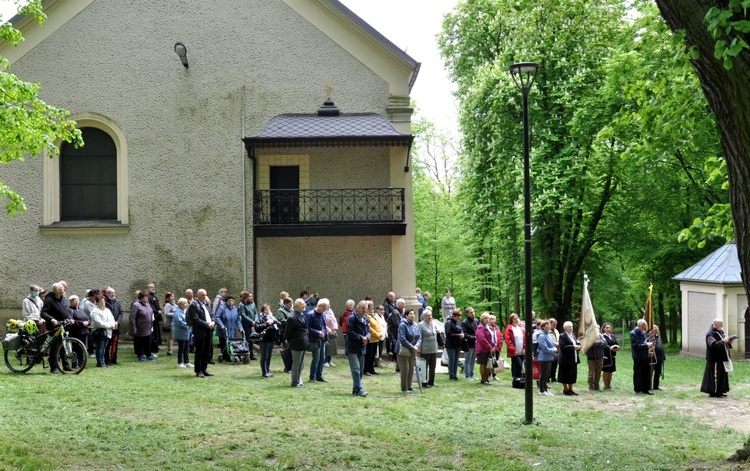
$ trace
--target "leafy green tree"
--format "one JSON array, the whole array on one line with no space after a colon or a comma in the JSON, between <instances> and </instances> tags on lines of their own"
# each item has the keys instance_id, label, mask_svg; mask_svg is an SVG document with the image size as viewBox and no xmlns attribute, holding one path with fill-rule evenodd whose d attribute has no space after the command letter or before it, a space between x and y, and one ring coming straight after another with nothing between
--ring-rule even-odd
<instances>
[{"instance_id":1,"label":"leafy green tree","mask_svg":"<svg viewBox=\"0 0 750 471\"><path fill-rule=\"evenodd\" d=\"M443 55L457 85L462 106L461 125L466 137L462 161L461 199L471 225L470 237L478 262L480 288L495 289L502 311L518 310L519 281L523 275L521 227L520 94L508 78L507 65L520 60L535 60L542 65L530 98L532 130L532 223L538 228L534 238L534 301L536 310L563 320L575 316L584 270L594 281L590 287L603 321L633 320L641 315L649 283L655 284L655 297L671 326L670 338L679 324L680 292L672 277L722 242L712 238L696 253L676 240L681 230L728 201L720 169L723 156L716 123L697 80L654 6L644 2L588 2L569 0L524 6L493 0L476 0L461 3L446 19L440 42Z\"/></svg>"},{"instance_id":2,"label":"leafy green tree","mask_svg":"<svg viewBox=\"0 0 750 471\"><path fill-rule=\"evenodd\" d=\"M11 73L8 61L0 55L0 163L7 164L15 160L23 160L25 156L37 156L45 152L50 156L59 155L59 150L55 141L60 140L82 145L81 135L74 121L67 119L70 112L47 104L39 98L40 85L26 82ZM13 216L26 210L23 198L9 187L0 182L0 200L6 199L6 212ZM23 40L22 34L10 23L0 25L0 46L15 47ZM42 9L41 0L33 0L20 7L19 13L33 17L42 25L47 18Z\"/></svg>"},{"instance_id":3,"label":"leafy green tree","mask_svg":"<svg viewBox=\"0 0 750 471\"><path fill-rule=\"evenodd\" d=\"M486 0L461 2L446 19L440 45L462 102L461 125L466 136L462 188L467 201L467 208L474 221L473 230L477 243L485 247L498 241L508 241L497 248L505 264L517 258L521 188L520 137L520 94L510 80L507 66L520 60L534 60L541 65L530 100L532 129L532 220L537 229L534 238L535 309L563 320L570 317L574 293L580 290L580 276L584 261L597 239L597 230L618 182L619 154L612 141L596 137L619 105L621 97L604 95L601 88L602 67L612 45L621 44L625 36L624 5L619 1L543 0L532 5ZM518 280L506 279L504 283L507 292ZM518 277L519 269L507 270L509 276Z\"/></svg>"},{"instance_id":4,"label":"leafy green tree","mask_svg":"<svg viewBox=\"0 0 750 471\"><path fill-rule=\"evenodd\" d=\"M692 65L699 79L710 107L717 116L729 179L730 202L740 264L743 274L750 273L750 86L750 17L748 13L750 0L656 0L660 13L672 31L678 32L684 39ZM744 275L743 280L745 290L750 297L750 277Z\"/></svg>"},{"instance_id":5,"label":"leafy green tree","mask_svg":"<svg viewBox=\"0 0 750 471\"><path fill-rule=\"evenodd\" d=\"M599 132L601 137L615 139L621 149L622 168L619 189L614 196L600 233L600 242L585 265L589 273L598 273L596 288L607 289L611 286L621 290L627 296L603 296L603 311L611 316L607 320L632 320L640 315L649 283L654 283L655 300L661 298L665 313L671 320L670 339L676 338L681 296L672 276L691 265L724 242L724 238L705 239L697 252L677 242L676 234L714 208L726 205L728 198L720 173L710 171L723 157L715 116L710 111L698 81L678 43L671 40L671 34L652 3L640 2L632 27L634 40L633 47L616 50L607 61L604 87L622 95L624 101L609 125ZM660 319L664 331L667 325Z\"/></svg>"},{"instance_id":6,"label":"leafy green tree","mask_svg":"<svg viewBox=\"0 0 750 471\"><path fill-rule=\"evenodd\" d=\"M452 137L424 118L416 118L413 124L413 131L416 137L414 152L415 156L413 189L414 193L416 263L417 285L433 294L432 303L438 305L445 289L453 290L462 305L477 299L473 278L476 270L466 238L466 226L455 189L459 177L457 163L458 139Z\"/></svg>"}]
</instances>

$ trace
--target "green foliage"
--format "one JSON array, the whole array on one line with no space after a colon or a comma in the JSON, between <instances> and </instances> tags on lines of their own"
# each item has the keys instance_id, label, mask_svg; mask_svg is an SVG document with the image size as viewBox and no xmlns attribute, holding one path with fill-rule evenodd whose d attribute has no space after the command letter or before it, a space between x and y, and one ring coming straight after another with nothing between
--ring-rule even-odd
<instances>
[{"instance_id":1,"label":"green foliage","mask_svg":"<svg viewBox=\"0 0 750 471\"><path fill-rule=\"evenodd\" d=\"M460 299L461 305L476 299L476 291L473 280L476 269L466 236L467 232L455 187L458 177L456 140L424 118L416 118L413 124L413 131L415 135L413 181L417 285L424 291L431 291L433 305L439 304L443 292L447 289L452 289Z\"/></svg>"},{"instance_id":2,"label":"green foliage","mask_svg":"<svg viewBox=\"0 0 750 471\"><path fill-rule=\"evenodd\" d=\"M51 157L60 154L56 142L60 140L75 143L76 147L83 144L80 132L76 127L76 122L67 119L70 112L47 104L39 98L40 85L23 81L9 71L9 62L0 55L0 63L4 70L0 70L0 163L7 164L15 160L23 160L25 156L38 156L45 152ZM0 181L0 200L6 199L6 212L13 216L26 210L23 198ZM14 48L23 39L22 34L9 23L5 23L0 28L0 39ZM47 17L42 11L41 0L29 1L18 12L33 17L42 25Z\"/></svg>"},{"instance_id":3,"label":"green foliage","mask_svg":"<svg viewBox=\"0 0 750 471\"><path fill-rule=\"evenodd\" d=\"M624 13L621 2L594 2L570 1L546 1L534 7L497 1L468 1L460 4L446 19L440 43L447 64L458 85L458 94L462 100L461 125L466 137L461 190L472 225L472 235L485 257L491 247L503 266L490 281L503 292L511 292L518 283L519 269L507 267L519 260L522 166L520 161L521 145L520 94L509 78L508 65L519 60L533 60L542 64L529 100L532 130L532 220L538 229L534 239L534 262L535 285L541 287L535 294L536 309L562 319L569 318L573 291L580 291L578 280L583 261L596 240L597 226L617 184L618 156L610 141L596 137L622 99L602 89L602 65L612 45L620 43L625 32L621 20ZM485 259L480 262L495 269L494 261Z\"/></svg>"},{"instance_id":4,"label":"green foliage","mask_svg":"<svg viewBox=\"0 0 750 471\"><path fill-rule=\"evenodd\" d=\"M533 239L534 309L563 320L576 317L583 271L590 275L595 308L608 320L632 320L640 316L650 282L662 296L661 306L675 329L679 321L680 293L672 277L705 255L732 232L731 222L721 210L728 201L726 171L715 118L708 108L700 84L689 64L697 50L684 48L684 42L669 31L651 2L625 2L543 1L532 6L492 0L466 0L447 15L439 42L447 65L458 86L464 147L461 157L460 207L468 222L467 239L477 260L479 296L503 314L519 309L518 296L523 273L522 228L521 95L509 78L508 65L521 60L539 61L541 68L530 94L532 225L538 227ZM699 218L702 225L687 230L696 243L678 244L677 235Z\"/></svg>"},{"instance_id":5,"label":"green foliage","mask_svg":"<svg viewBox=\"0 0 750 471\"><path fill-rule=\"evenodd\" d=\"M750 31L750 17L748 17L748 8L750 8L750 0L730 0L725 8L718 6L713 7L708 10L705 16L708 30L716 41L714 54L715 58L723 61L723 66L729 71L733 65L733 58L737 57L742 51L750 48L745 39Z\"/></svg>"},{"instance_id":6,"label":"green foliage","mask_svg":"<svg viewBox=\"0 0 750 471\"><path fill-rule=\"evenodd\" d=\"M399 394L399 377L389 362L379 375L363 379L369 398L351 397L351 377L345 357L334 357L335 367L325 369L326 383L307 383L300 389L290 387L277 352L272 358L270 379L261 378L257 365L212 365L213 377L200 380L164 355L155 362L138 363L129 345L123 345L119 354L122 365L106 368L89 368L76 377L51 375L39 367L24 375L14 375L3 366L0 375L3 399L0 403L0 430L4 446L0 448L0 469L231 469L315 469L338 470L367 469L521 470L606 469L717 469L747 438L740 421L730 415L743 408L749 397L750 364L738 361L731 376L731 396L706 415L707 399L697 388L706 361L668 356L663 391L649 397L633 395L629 356L626 345L613 378L614 391L585 392L585 365L578 366L578 398L562 397L559 384L549 387L558 397L533 396L535 424L523 426L524 391L512 389L508 370L490 387L467 381L449 381L445 373L438 373L435 388L406 396Z\"/></svg>"}]
</instances>

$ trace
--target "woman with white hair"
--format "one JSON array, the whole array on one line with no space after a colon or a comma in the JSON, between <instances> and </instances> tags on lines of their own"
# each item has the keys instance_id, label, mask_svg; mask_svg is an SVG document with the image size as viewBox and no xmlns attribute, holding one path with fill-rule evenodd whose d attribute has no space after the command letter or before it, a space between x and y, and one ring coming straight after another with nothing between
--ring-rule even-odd
<instances>
[{"instance_id":1,"label":"woman with white hair","mask_svg":"<svg viewBox=\"0 0 750 471\"><path fill-rule=\"evenodd\" d=\"M726 393L730 390L729 386L726 362L730 361L728 349L732 348L732 343L738 336L727 337L723 330L723 320L716 318L713 322L706 335L706 365L703 380L701 386L701 392L708 393L710 397L726 398Z\"/></svg>"},{"instance_id":2,"label":"woman with white hair","mask_svg":"<svg viewBox=\"0 0 750 471\"><path fill-rule=\"evenodd\" d=\"M568 321L563 324L564 332L559 335L559 347L560 351L558 361L558 381L563 384L563 395L576 396L579 394L573 391L573 386L577 380L577 366L580 362L579 353L581 346L576 336L573 332L573 326L572 322Z\"/></svg>"},{"instance_id":3,"label":"woman with white hair","mask_svg":"<svg viewBox=\"0 0 750 471\"><path fill-rule=\"evenodd\" d=\"M422 320L418 325L422 340L420 346L420 356L425 359L426 369L422 378L422 386L429 388L434 387L435 371L437 359L438 346L437 337L438 333L433 321L432 310L428 308L423 311Z\"/></svg>"},{"instance_id":4,"label":"woman with white hair","mask_svg":"<svg viewBox=\"0 0 750 471\"><path fill-rule=\"evenodd\" d=\"M111 312L106 306L105 297L98 293L94 298L94 307L91 311L90 316L96 355L97 367L107 367L105 360L105 353L106 347L112 335L112 331L115 327L115 320Z\"/></svg>"}]
</instances>

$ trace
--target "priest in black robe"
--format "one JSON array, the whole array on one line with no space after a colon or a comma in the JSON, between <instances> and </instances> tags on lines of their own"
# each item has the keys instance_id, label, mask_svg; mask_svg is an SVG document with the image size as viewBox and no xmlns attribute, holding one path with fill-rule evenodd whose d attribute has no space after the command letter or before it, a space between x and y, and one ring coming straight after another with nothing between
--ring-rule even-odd
<instances>
[{"instance_id":1,"label":"priest in black robe","mask_svg":"<svg viewBox=\"0 0 750 471\"><path fill-rule=\"evenodd\" d=\"M723 330L723 321L716 318L706 335L706 365L703 379L701 387L701 392L708 393L710 397L726 397L726 393L730 390L729 386L727 369L725 364L729 359L729 355L728 351L732 346L733 338L726 336Z\"/></svg>"}]
</instances>

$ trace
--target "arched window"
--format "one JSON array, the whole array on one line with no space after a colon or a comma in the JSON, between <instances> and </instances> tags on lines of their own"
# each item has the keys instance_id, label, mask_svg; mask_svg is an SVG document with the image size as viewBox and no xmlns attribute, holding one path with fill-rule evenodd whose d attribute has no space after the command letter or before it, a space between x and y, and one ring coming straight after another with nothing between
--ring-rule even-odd
<instances>
[{"instance_id":1,"label":"arched window","mask_svg":"<svg viewBox=\"0 0 750 471\"><path fill-rule=\"evenodd\" d=\"M61 148L60 157L60 221L89 220L117 220L117 150L113 139L103 130L91 127L82 127L81 131L85 145L76 149L71 143L64 143Z\"/></svg>"},{"instance_id":2,"label":"arched window","mask_svg":"<svg viewBox=\"0 0 750 471\"><path fill-rule=\"evenodd\" d=\"M77 123L83 135L84 146L78 149L67 143L61 143L59 155L43 160L44 203L42 231L48 233L120 233L129 231L128 196L128 147L124 132L113 120L94 112L82 112L70 115Z\"/></svg>"}]
</instances>

